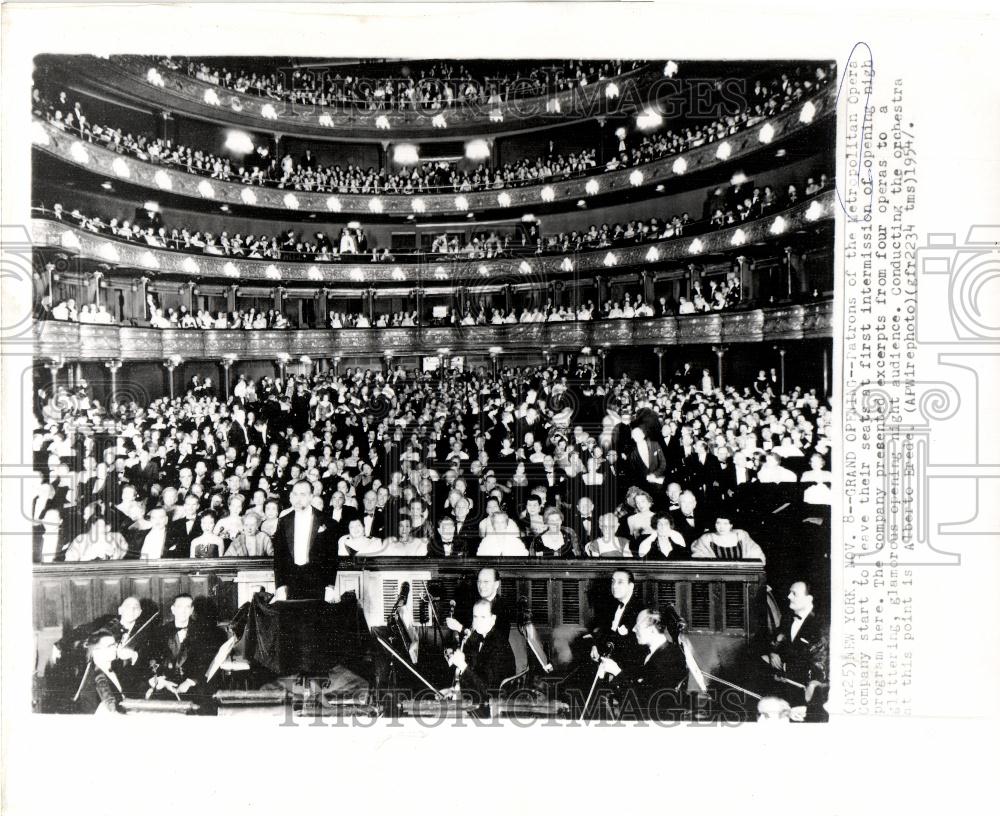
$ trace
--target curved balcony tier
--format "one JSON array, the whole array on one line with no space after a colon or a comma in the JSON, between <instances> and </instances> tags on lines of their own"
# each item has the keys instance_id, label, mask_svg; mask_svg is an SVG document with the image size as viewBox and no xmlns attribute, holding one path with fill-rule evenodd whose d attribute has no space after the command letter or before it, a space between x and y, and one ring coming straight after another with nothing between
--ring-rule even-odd
<instances>
[{"instance_id":1,"label":"curved balcony tier","mask_svg":"<svg viewBox=\"0 0 1000 816\"><path fill-rule=\"evenodd\" d=\"M276 284L407 284L496 279L508 280L563 277L582 272L596 273L673 261L687 263L700 257L727 254L744 247L763 244L781 235L809 229L835 218L836 190L829 190L781 212L736 226L694 236L684 236L650 243L598 249L567 255L528 255L522 258L472 259L456 256L410 256L401 263L364 263L362 259L312 263L260 260L191 254L142 246L76 228L55 220L39 218L32 219L32 239L35 246L64 250L82 259L184 279L216 279L248 283L258 281Z\"/></svg>"},{"instance_id":2,"label":"curved balcony tier","mask_svg":"<svg viewBox=\"0 0 1000 816\"><path fill-rule=\"evenodd\" d=\"M106 59L89 56L68 57L66 64L78 77L147 105L232 126L290 135L370 141L401 138L434 139L507 134L633 110L636 103L652 102L658 83L665 83L662 92L677 85L664 77L664 62L651 63L625 74L555 94L509 100L497 106L486 104L414 111L332 107L298 104L234 91L169 69L152 58L139 55L114 55ZM631 93L621 91L609 98L606 91L612 82L622 89L628 84ZM206 91L212 91L219 104L206 101ZM433 120L442 113L447 125L443 128ZM148 80L154 70L156 82Z\"/></svg>"},{"instance_id":3,"label":"curved balcony tier","mask_svg":"<svg viewBox=\"0 0 1000 816\"><path fill-rule=\"evenodd\" d=\"M266 187L218 180L157 164L145 162L78 139L42 120L33 121L33 142L37 148L53 156L109 178L121 180L151 190L243 207L250 206L287 212L308 212L361 217L452 216L475 212L532 209L561 203L574 206L578 200L649 187L686 175L741 159L836 113L836 88L831 85L791 108L719 142L715 142L634 167L541 184L481 192L415 195L312 192Z\"/></svg>"},{"instance_id":4,"label":"curved balcony tier","mask_svg":"<svg viewBox=\"0 0 1000 816\"><path fill-rule=\"evenodd\" d=\"M274 359L283 354L295 358L305 355L316 358L361 354L382 356L391 351L396 356L419 353L435 354L440 347L452 352L526 349L577 350L586 347L612 347L746 343L833 337L833 302L822 302L765 309L649 319L474 326L320 330L255 331L225 330L180 330L84 325L44 320L35 323L33 340L36 357L67 361L120 359L126 361L165 360L175 356L185 360L222 360L227 354L238 359Z\"/></svg>"}]
</instances>

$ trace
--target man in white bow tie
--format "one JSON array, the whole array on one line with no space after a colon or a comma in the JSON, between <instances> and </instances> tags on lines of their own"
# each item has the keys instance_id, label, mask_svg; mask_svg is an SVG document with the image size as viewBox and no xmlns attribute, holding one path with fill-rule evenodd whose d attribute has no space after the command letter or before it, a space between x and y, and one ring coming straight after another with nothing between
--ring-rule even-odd
<instances>
[{"instance_id":1,"label":"man in white bow tie","mask_svg":"<svg viewBox=\"0 0 1000 816\"><path fill-rule=\"evenodd\" d=\"M300 480L293 486L290 496L291 507L278 521L273 539L275 582L276 587L275 600L298 599L322 599L331 603L335 601L335 586L338 567L337 541L333 539L333 522L313 507L313 486L306 480Z\"/></svg>"}]
</instances>

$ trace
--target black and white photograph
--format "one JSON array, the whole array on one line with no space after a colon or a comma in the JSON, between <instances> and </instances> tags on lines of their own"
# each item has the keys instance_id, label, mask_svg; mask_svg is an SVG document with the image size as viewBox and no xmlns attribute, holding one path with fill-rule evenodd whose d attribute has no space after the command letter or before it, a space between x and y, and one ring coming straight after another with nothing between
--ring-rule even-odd
<instances>
[{"instance_id":1,"label":"black and white photograph","mask_svg":"<svg viewBox=\"0 0 1000 816\"><path fill-rule=\"evenodd\" d=\"M830 505L836 442L831 430L836 61L786 61L346 59L338 56L37 55L32 92L32 221L35 348L33 451L39 486L32 503L37 712L118 715L534 717L573 720L825 721L829 687Z\"/></svg>"},{"instance_id":2,"label":"black and white photograph","mask_svg":"<svg viewBox=\"0 0 1000 816\"><path fill-rule=\"evenodd\" d=\"M985 1L849 0L819 8L785 0L562 0L330 3L4 2L0 3L0 395L0 799L4 816L364 813L613 816L634 812L868 814L971 812L988 806L998 753L999 502L1000 209L995 136L1000 130L997 12Z\"/></svg>"}]
</instances>

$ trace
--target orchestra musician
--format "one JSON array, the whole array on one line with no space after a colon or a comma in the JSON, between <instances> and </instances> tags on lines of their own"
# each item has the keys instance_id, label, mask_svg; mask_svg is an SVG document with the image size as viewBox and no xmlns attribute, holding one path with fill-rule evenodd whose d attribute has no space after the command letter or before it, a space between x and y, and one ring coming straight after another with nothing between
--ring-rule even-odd
<instances>
[{"instance_id":1,"label":"orchestra musician","mask_svg":"<svg viewBox=\"0 0 1000 816\"><path fill-rule=\"evenodd\" d=\"M632 571L620 569L612 573L610 585L612 598L617 602L613 614L606 624L599 625L590 633L594 641L590 654L591 660L598 662L602 656L612 653L617 663L623 668L631 668L642 660L643 654L632 634L639 614L642 609L642 602L636 593L635 580Z\"/></svg>"},{"instance_id":2,"label":"orchestra musician","mask_svg":"<svg viewBox=\"0 0 1000 816\"><path fill-rule=\"evenodd\" d=\"M601 657L599 676L613 678L612 686L619 705L620 715L634 714L640 719L667 719L685 710L669 692L678 691L688 676L688 669L683 652L668 632L666 615L655 609L643 609L638 615L633 631L637 644L644 649L645 655L639 663L625 670L612 656Z\"/></svg>"},{"instance_id":3,"label":"orchestra musician","mask_svg":"<svg viewBox=\"0 0 1000 816\"><path fill-rule=\"evenodd\" d=\"M820 622L814 609L813 589L807 581L795 581L788 592L789 612L784 615L772 641L768 662L778 674L776 680L781 686L775 690L777 695L787 700L792 705L792 718L796 720L823 721L828 717L823 706L828 685L828 630Z\"/></svg>"},{"instance_id":4,"label":"orchestra musician","mask_svg":"<svg viewBox=\"0 0 1000 816\"><path fill-rule=\"evenodd\" d=\"M114 665L115 674L125 692L137 694L145 691L150 656L155 640L155 625L145 625L152 619L148 616L142 622L142 607L138 598L129 595L119 605L116 615L104 615L89 623L75 629L53 646L51 661L73 660L73 656L97 631L109 633L115 640L116 650Z\"/></svg>"},{"instance_id":5,"label":"orchestra musician","mask_svg":"<svg viewBox=\"0 0 1000 816\"><path fill-rule=\"evenodd\" d=\"M501 580L498 570L494 567L484 567L479 572L477 578L477 590L480 600L488 601L496 620L495 629L509 641L511 626L518 621L516 601L501 593ZM553 665L548 659L541 641L533 624L529 621L519 628L525 639L529 648L539 657L543 670L547 673L553 672ZM460 635L470 628L473 610L469 609L459 613L460 617L449 617L444 621L448 629Z\"/></svg>"},{"instance_id":6,"label":"orchestra musician","mask_svg":"<svg viewBox=\"0 0 1000 816\"><path fill-rule=\"evenodd\" d=\"M489 600L481 599L473 605L471 633L461 650L456 650L448 659L449 665L454 666L461 686L479 696L481 700L497 696L502 681L516 673L514 655L507 636L498 625L498 619Z\"/></svg>"},{"instance_id":7,"label":"orchestra musician","mask_svg":"<svg viewBox=\"0 0 1000 816\"><path fill-rule=\"evenodd\" d=\"M190 594L182 593L175 597L170 608L172 619L161 627L160 638L151 661L153 674L148 681L150 696L154 694L163 699L176 699L185 695L206 697L211 690L205 676L210 665L226 637L219 628L202 623L194 616L194 600Z\"/></svg>"},{"instance_id":8,"label":"orchestra musician","mask_svg":"<svg viewBox=\"0 0 1000 816\"><path fill-rule=\"evenodd\" d=\"M88 662L82 682L76 696L76 708L79 713L95 714L112 713L121 713L120 705L124 697L122 683L115 673L113 665L116 660L119 647L114 634L106 629L99 629L88 637L86 644Z\"/></svg>"}]
</instances>

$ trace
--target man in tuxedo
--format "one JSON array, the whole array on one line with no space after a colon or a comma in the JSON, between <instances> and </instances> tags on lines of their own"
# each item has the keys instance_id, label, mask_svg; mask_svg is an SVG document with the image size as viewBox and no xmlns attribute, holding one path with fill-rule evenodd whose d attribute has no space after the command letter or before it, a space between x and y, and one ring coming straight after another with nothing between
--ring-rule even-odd
<instances>
[{"instance_id":1,"label":"man in tuxedo","mask_svg":"<svg viewBox=\"0 0 1000 816\"><path fill-rule=\"evenodd\" d=\"M376 538L381 540L386 538L386 520L384 514L379 512L377 506L377 493L373 490L367 490L362 499L363 505L360 516L364 529L364 536L371 538Z\"/></svg>"},{"instance_id":2,"label":"man in tuxedo","mask_svg":"<svg viewBox=\"0 0 1000 816\"><path fill-rule=\"evenodd\" d=\"M631 429L632 445L629 449L628 458L628 470L633 484L648 489L649 483L662 484L666 467L665 455L660 444L655 439L647 438L645 427L637 425Z\"/></svg>"},{"instance_id":3,"label":"man in tuxedo","mask_svg":"<svg viewBox=\"0 0 1000 816\"><path fill-rule=\"evenodd\" d=\"M173 699L173 693L183 696L205 698L213 692L205 675L226 637L219 628L197 620L194 615L194 602L191 595L184 593L175 597L170 609L172 620L161 627L160 638L154 659L158 667L148 684L156 694L164 699Z\"/></svg>"},{"instance_id":4,"label":"man in tuxedo","mask_svg":"<svg viewBox=\"0 0 1000 816\"><path fill-rule=\"evenodd\" d=\"M150 527L142 540L140 555L142 559L156 560L163 557L166 546L167 525L168 521L167 513L160 506L150 511L149 516Z\"/></svg>"},{"instance_id":5,"label":"man in tuxedo","mask_svg":"<svg viewBox=\"0 0 1000 816\"><path fill-rule=\"evenodd\" d=\"M463 496L456 501L454 506L455 540L463 553L467 556L475 556L481 536L479 535L477 521L471 516L472 503L468 497Z\"/></svg>"},{"instance_id":6,"label":"man in tuxedo","mask_svg":"<svg viewBox=\"0 0 1000 816\"><path fill-rule=\"evenodd\" d=\"M233 419L226 436L227 442L227 447L235 448L239 456L242 458L250 444L250 439L249 432L246 425L246 414L242 407L235 406L232 413Z\"/></svg>"},{"instance_id":7,"label":"man in tuxedo","mask_svg":"<svg viewBox=\"0 0 1000 816\"><path fill-rule=\"evenodd\" d=\"M182 517L167 524L166 541L162 557L167 558L189 558L191 542L201 534L198 516L200 507L200 501L196 495L190 494L184 499Z\"/></svg>"},{"instance_id":8,"label":"man in tuxedo","mask_svg":"<svg viewBox=\"0 0 1000 816\"><path fill-rule=\"evenodd\" d=\"M497 619L489 600L481 599L474 604L472 612L472 632L462 650L456 651L449 659L449 664L456 668L463 688L479 695L481 700L497 695L501 682L515 674L515 659L507 633L497 626Z\"/></svg>"},{"instance_id":9,"label":"man in tuxedo","mask_svg":"<svg viewBox=\"0 0 1000 816\"><path fill-rule=\"evenodd\" d=\"M637 593L633 574L628 570L617 570L612 574L610 583L611 595L616 603L610 617L593 629L592 636L595 642L591 649L590 658L597 663L609 650L621 668L631 668L642 660L641 650L631 634L643 605Z\"/></svg>"},{"instance_id":10,"label":"man in tuxedo","mask_svg":"<svg viewBox=\"0 0 1000 816\"><path fill-rule=\"evenodd\" d=\"M776 692L793 706L793 719L824 720L826 715L822 705L825 701L825 691L828 687L829 643L828 631L816 617L812 586L807 581L795 581L788 592L789 612L785 614L772 642L768 662L777 673ZM805 687L801 689L788 683L781 682L781 677Z\"/></svg>"},{"instance_id":11,"label":"man in tuxedo","mask_svg":"<svg viewBox=\"0 0 1000 816\"><path fill-rule=\"evenodd\" d=\"M620 716L633 715L640 719L668 720L684 711L684 706L670 692L678 689L689 675L683 652L667 633L665 616L659 610L643 609L639 614L633 628L636 642L645 653L641 660L628 669L623 669L614 657L604 657L598 675L613 678L612 684L620 705Z\"/></svg>"},{"instance_id":12,"label":"man in tuxedo","mask_svg":"<svg viewBox=\"0 0 1000 816\"><path fill-rule=\"evenodd\" d=\"M321 599L331 603L335 600L335 584L338 567L337 541L333 539L333 522L312 507L313 487L307 480L299 480L292 488L290 498L292 509L279 519L273 540L276 600L297 599Z\"/></svg>"},{"instance_id":13,"label":"man in tuxedo","mask_svg":"<svg viewBox=\"0 0 1000 816\"><path fill-rule=\"evenodd\" d=\"M708 520L704 513L698 509L698 500L690 490L684 490L678 500L678 510L670 514L675 529L681 534L689 548L707 530Z\"/></svg>"},{"instance_id":14,"label":"man in tuxedo","mask_svg":"<svg viewBox=\"0 0 1000 816\"><path fill-rule=\"evenodd\" d=\"M582 496L577 502L576 513L572 515L572 528L575 535L580 544L581 548L600 535L594 513L594 502L589 496Z\"/></svg>"}]
</instances>

